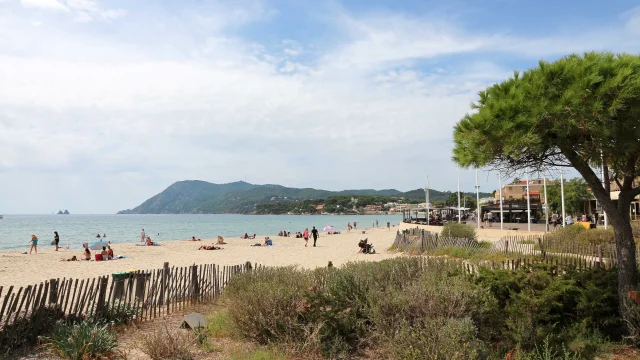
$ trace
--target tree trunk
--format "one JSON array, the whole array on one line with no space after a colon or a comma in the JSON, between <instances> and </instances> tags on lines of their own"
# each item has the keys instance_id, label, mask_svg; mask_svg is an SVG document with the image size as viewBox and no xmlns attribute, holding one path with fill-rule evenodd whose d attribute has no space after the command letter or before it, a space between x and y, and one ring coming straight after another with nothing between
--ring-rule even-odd
<instances>
[{"instance_id":1,"label":"tree trunk","mask_svg":"<svg viewBox=\"0 0 640 360\"><path fill-rule=\"evenodd\" d=\"M629 291L635 290L638 282L638 274L636 260L636 249L632 229L629 218L628 211L628 202L626 212L619 207L619 211L615 213L607 213L610 222L614 229L615 233L616 249L618 261L618 271L617 275L618 281L618 290L620 311L625 319L627 314L626 307L626 303Z\"/></svg>"},{"instance_id":2,"label":"tree trunk","mask_svg":"<svg viewBox=\"0 0 640 360\"><path fill-rule=\"evenodd\" d=\"M617 256L618 258L618 290L620 309L624 318L627 318L626 304L629 291L636 290L638 282L638 271L636 261L636 248L632 229L630 221L629 209L633 196L631 189L621 189L619 196L617 213L613 217L609 216L610 221L615 231Z\"/></svg>"},{"instance_id":3,"label":"tree trunk","mask_svg":"<svg viewBox=\"0 0 640 360\"><path fill-rule=\"evenodd\" d=\"M627 302L628 292L636 289L638 282L638 273L636 261L636 250L629 215L630 204L635 195L632 176L625 177L624 184L620 190L617 208L611 199L608 183L603 184L586 161L571 149L563 149L563 153L588 184L597 200L601 203L615 232L616 251L618 264L618 298L620 312L624 320L628 320ZM605 174L605 181L609 179L607 167Z\"/></svg>"}]
</instances>

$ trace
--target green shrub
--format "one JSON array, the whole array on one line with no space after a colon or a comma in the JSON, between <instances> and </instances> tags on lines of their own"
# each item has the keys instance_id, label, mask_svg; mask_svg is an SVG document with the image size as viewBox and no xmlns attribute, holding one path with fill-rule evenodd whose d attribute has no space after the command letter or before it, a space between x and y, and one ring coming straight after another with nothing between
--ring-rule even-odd
<instances>
[{"instance_id":1,"label":"green shrub","mask_svg":"<svg viewBox=\"0 0 640 360\"><path fill-rule=\"evenodd\" d=\"M485 344L476 338L476 329L473 322L470 318L427 318L419 324L411 325L407 322L399 323L396 330L385 343L391 356L395 359L408 360L416 359L435 360L448 360L452 359L469 360L484 358L487 351Z\"/></svg>"},{"instance_id":2,"label":"green shrub","mask_svg":"<svg viewBox=\"0 0 640 360\"><path fill-rule=\"evenodd\" d=\"M550 343L549 339L546 339L541 346L537 346L533 351L529 352L518 352L517 360L579 360L583 359L578 355L563 347L561 350L557 350L552 347Z\"/></svg>"},{"instance_id":3,"label":"green shrub","mask_svg":"<svg viewBox=\"0 0 640 360\"><path fill-rule=\"evenodd\" d=\"M136 317L137 313L136 309L132 306L126 303L117 300L112 304L106 304L104 310L99 314L94 315L91 321L98 322L115 325L124 325L132 323Z\"/></svg>"},{"instance_id":4,"label":"green shrub","mask_svg":"<svg viewBox=\"0 0 640 360\"><path fill-rule=\"evenodd\" d=\"M229 337L229 336L233 335L233 323L230 317L229 313L227 309L222 309L207 317L207 331L209 335L215 338Z\"/></svg>"},{"instance_id":5,"label":"green shrub","mask_svg":"<svg viewBox=\"0 0 640 360\"><path fill-rule=\"evenodd\" d=\"M197 334L183 329L178 329L170 330L165 322L162 326L155 328L151 334L141 333L138 338L136 344L136 348L154 360L174 359L177 360L191 360L193 357L192 349L198 342Z\"/></svg>"},{"instance_id":6,"label":"green shrub","mask_svg":"<svg viewBox=\"0 0 640 360\"><path fill-rule=\"evenodd\" d=\"M428 319L456 319L471 318L479 329L483 338L488 338L495 330L494 320L498 315L497 302L487 289L473 283L470 278L462 275L450 275L438 268L434 267L426 270L422 277L415 283L401 291L373 293L372 298L373 307L371 317L376 329L378 340L382 341L386 338L391 337L404 323L410 327L423 327Z\"/></svg>"},{"instance_id":7,"label":"green shrub","mask_svg":"<svg viewBox=\"0 0 640 360\"><path fill-rule=\"evenodd\" d=\"M0 333L0 355L7 352L18 349L25 346L36 345L39 337L50 333L59 321L65 318L63 311L58 307L53 306L41 308L31 314L27 318L22 317L8 325L1 328Z\"/></svg>"},{"instance_id":8,"label":"green shrub","mask_svg":"<svg viewBox=\"0 0 640 360\"><path fill-rule=\"evenodd\" d=\"M560 247L564 245L570 246L575 244L582 245L601 245L613 243L615 240L615 235L612 227L606 230L602 229L587 229L580 225L574 224L557 230L546 235L546 239L550 240L553 247Z\"/></svg>"},{"instance_id":9,"label":"green shrub","mask_svg":"<svg viewBox=\"0 0 640 360\"><path fill-rule=\"evenodd\" d=\"M227 300L229 315L241 335L263 344L272 342L288 344L303 343L313 330L306 325L303 315L308 311L309 306L305 297L313 283L309 272L298 270L294 267L279 267L250 272L238 275L231 281L225 289L225 299Z\"/></svg>"},{"instance_id":10,"label":"green shrub","mask_svg":"<svg viewBox=\"0 0 640 360\"><path fill-rule=\"evenodd\" d=\"M461 224L453 222L449 222L443 226L442 233L441 231L441 236L445 237L456 238L460 238L476 240L477 236L475 228L472 227L465 224Z\"/></svg>"},{"instance_id":11,"label":"green shrub","mask_svg":"<svg viewBox=\"0 0 640 360\"><path fill-rule=\"evenodd\" d=\"M330 271L322 288L308 293L307 298L311 312L306 317L308 323L318 324L319 330L319 337L322 352L330 358L343 357L360 347L362 340L367 336L369 328L369 322L367 318L368 305L369 284L357 276L358 272L346 271L342 269L335 271Z\"/></svg>"},{"instance_id":12,"label":"green shrub","mask_svg":"<svg viewBox=\"0 0 640 360\"><path fill-rule=\"evenodd\" d=\"M116 349L117 345L116 335L104 325L98 325L85 321L78 324L62 323L57 325L50 336L41 338L42 346L46 351L63 359L74 360L82 360L90 358L112 357Z\"/></svg>"}]
</instances>

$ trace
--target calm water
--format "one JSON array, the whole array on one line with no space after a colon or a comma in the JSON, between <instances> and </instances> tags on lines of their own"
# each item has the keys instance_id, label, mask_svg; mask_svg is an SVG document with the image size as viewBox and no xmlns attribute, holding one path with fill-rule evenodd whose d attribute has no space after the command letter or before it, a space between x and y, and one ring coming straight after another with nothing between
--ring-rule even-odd
<instances>
[{"instance_id":1,"label":"calm water","mask_svg":"<svg viewBox=\"0 0 640 360\"><path fill-rule=\"evenodd\" d=\"M53 231L59 231L61 245L70 245L78 248L83 242L94 242L98 233L107 235L107 239L113 243L139 241L141 229L144 228L154 241L186 239L195 236L199 238L214 238L220 235L224 237L238 237L246 232L250 234L276 234L282 230L294 232L315 226L321 230L327 225L332 225L337 230L345 230L348 222L358 221L358 228L371 228L377 219L382 227L388 221L396 225L401 222L401 215L327 216L306 216L208 215L6 215L0 221L0 250L28 249L31 234L37 235L40 240L39 244L46 247L53 239Z\"/></svg>"}]
</instances>

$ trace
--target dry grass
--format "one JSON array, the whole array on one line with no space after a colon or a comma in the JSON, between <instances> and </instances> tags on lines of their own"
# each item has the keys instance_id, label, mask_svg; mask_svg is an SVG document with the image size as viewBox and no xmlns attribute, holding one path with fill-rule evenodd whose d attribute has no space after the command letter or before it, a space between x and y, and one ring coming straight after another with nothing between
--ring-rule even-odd
<instances>
[{"instance_id":1,"label":"dry grass","mask_svg":"<svg viewBox=\"0 0 640 360\"><path fill-rule=\"evenodd\" d=\"M179 360L191 360L194 356L193 348L198 344L198 339L192 331L180 329L170 329L166 322L155 328L153 332L146 334L140 334L137 339L136 344L137 349L154 360L172 359Z\"/></svg>"}]
</instances>

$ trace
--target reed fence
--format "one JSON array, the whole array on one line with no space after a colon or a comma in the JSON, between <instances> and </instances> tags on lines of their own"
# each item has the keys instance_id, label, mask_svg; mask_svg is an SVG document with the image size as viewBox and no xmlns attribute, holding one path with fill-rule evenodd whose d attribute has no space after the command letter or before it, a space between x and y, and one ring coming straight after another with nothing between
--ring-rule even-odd
<instances>
[{"instance_id":1,"label":"reed fence","mask_svg":"<svg viewBox=\"0 0 640 360\"><path fill-rule=\"evenodd\" d=\"M455 248L464 250L466 257L473 259L474 263L495 268L515 269L537 263L545 263L560 267L570 267L580 270L586 269L601 268L609 269L617 265L617 256L615 244L591 245L568 241L561 241L545 236L516 236L504 237L497 241L490 244L468 239L464 239L442 236L416 227L397 232L392 248L404 252L428 255L426 256L442 254L443 250ZM636 247L636 255L640 264L640 247Z\"/></svg>"},{"instance_id":2,"label":"reed fence","mask_svg":"<svg viewBox=\"0 0 640 360\"><path fill-rule=\"evenodd\" d=\"M0 330L22 319L34 316L36 321L41 309L56 309L67 317L109 319L111 315L124 309L133 314L134 320L139 322L164 316L183 309L194 304L208 302L218 297L225 286L234 275L262 267L248 262L240 265L226 266L210 264L181 267L169 267L169 263L165 263L162 269L138 271L86 279L53 279L26 287L0 286Z\"/></svg>"}]
</instances>

